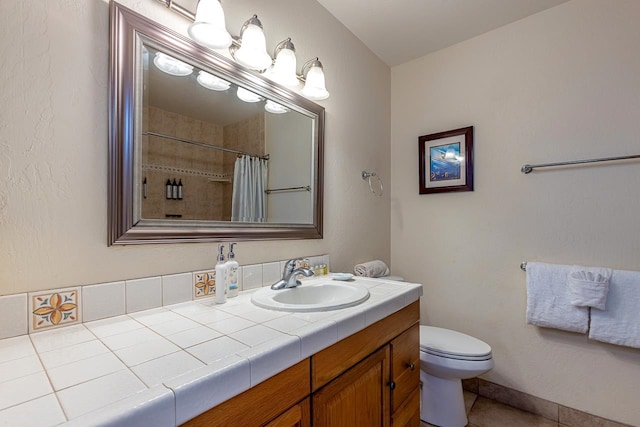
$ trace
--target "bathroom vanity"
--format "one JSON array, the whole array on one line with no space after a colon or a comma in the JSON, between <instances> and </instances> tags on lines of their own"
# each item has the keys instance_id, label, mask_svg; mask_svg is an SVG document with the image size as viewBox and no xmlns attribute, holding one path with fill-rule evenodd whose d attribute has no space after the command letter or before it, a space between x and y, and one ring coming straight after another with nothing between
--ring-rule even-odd
<instances>
[{"instance_id":1,"label":"bathroom vanity","mask_svg":"<svg viewBox=\"0 0 640 427\"><path fill-rule=\"evenodd\" d=\"M422 285L383 279L357 278L348 284L368 289L369 299L354 306L335 310L292 313L265 309L253 304L252 296L262 290L245 291L225 304L216 304L210 297L0 340L0 355L5 367L15 366L4 393L0 393L0 418L9 425L15 425L35 413L43 426L137 426L174 427L178 425L255 426L419 425L419 300L422 294ZM323 284L337 286L338 282L325 278L311 278L303 281L301 287ZM30 369L20 373L18 367Z\"/></svg>"},{"instance_id":2,"label":"bathroom vanity","mask_svg":"<svg viewBox=\"0 0 640 427\"><path fill-rule=\"evenodd\" d=\"M351 425L376 426L419 426L419 302L417 301L361 331L309 357L259 385L187 422L185 426L225 425L270 426L310 426L313 419L313 426Z\"/></svg>"}]
</instances>

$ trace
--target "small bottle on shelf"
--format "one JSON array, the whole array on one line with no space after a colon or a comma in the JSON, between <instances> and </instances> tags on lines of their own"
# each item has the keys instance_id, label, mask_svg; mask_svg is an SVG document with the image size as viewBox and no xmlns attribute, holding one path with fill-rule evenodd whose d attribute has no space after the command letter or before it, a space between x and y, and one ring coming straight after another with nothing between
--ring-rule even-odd
<instances>
[{"instance_id":1,"label":"small bottle on shelf","mask_svg":"<svg viewBox=\"0 0 640 427\"><path fill-rule=\"evenodd\" d=\"M171 199L172 197L172 185L170 179L167 179L166 186L166 199Z\"/></svg>"},{"instance_id":2,"label":"small bottle on shelf","mask_svg":"<svg viewBox=\"0 0 640 427\"><path fill-rule=\"evenodd\" d=\"M175 178L173 179L172 188L172 199L178 199L178 185Z\"/></svg>"}]
</instances>

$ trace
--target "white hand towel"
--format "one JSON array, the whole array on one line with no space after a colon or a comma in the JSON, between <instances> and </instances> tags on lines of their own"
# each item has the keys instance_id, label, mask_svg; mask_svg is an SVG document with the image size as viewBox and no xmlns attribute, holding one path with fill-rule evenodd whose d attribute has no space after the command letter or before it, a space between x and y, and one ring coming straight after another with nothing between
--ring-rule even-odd
<instances>
[{"instance_id":1,"label":"white hand towel","mask_svg":"<svg viewBox=\"0 0 640 427\"><path fill-rule=\"evenodd\" d=\"M526 269L527 293L527 304L526 315L527 323L543 327L555 328L568 331L584 333L588 330L589 316L589 309L584 307L578 307L571 305L567 280L572 266L529 262Z\"/></svg>"},{"instance_id":2,"label":"white hand towel","mask_svg":"<svg viewBox=\"0 0 640 427\"><path fill-rule=\"evenodd\" d=\"M607 301L607 307L605 311L591 310L591 325L589 333L589 338L609 343L636 348L640 348L640 272L632 271L614 270L610 280Z\"/></svg>"},{"instance_id":3,"label":"white hand towel","mask_svg":"<svg viewBox=\"0 0 640 427\"><path fill-rule=\"evenodd\" d=\"M609 282L613 269L590 267L574 266L569 276L568 283L570 294L570 301L572 305L580 307L592 307L601 310L605 310L608 290L609 290Z\"/></svg>"},{"instance_id":4,"label":"white hand towel","mask_svg":"<svg viewBox=\"0 0 640 427\"><path fill-rule=\"evenodd\" d=\"M372 277L372 278L385 276L389 276L389 269L383 261L379 260L375 260L367 262L361 264L357 264L354 268L354 272L356 276Z\"/></svg>"}]
</instances>

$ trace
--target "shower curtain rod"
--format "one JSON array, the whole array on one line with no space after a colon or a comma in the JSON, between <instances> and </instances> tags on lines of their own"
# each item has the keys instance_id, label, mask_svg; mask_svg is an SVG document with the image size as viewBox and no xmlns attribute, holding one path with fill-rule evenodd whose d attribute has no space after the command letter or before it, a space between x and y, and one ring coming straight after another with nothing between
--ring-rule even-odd
<instances>
[{"instance_id":1,"label":"shower curtain rod","mask_svg":"<svg viewBox=\"0 0 640 427\"><path fill-rule=\"evenodd\" d=\"M211 145L190 140L171 136L149 131L150 132L143 132L143 135L147 135L159 137L190 144L205 148L214 149L222 151L254 157L266 160L269 160L269 154L262 156L255 154L237 150Z\"/></svg>"}]
</instances>

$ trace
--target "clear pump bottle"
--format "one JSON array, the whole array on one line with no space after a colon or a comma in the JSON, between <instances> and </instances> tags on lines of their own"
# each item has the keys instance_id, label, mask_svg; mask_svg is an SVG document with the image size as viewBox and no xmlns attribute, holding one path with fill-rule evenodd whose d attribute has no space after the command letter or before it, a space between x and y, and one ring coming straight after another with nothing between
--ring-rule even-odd
<instances>
[{"instance_id":1,"label":"clear pump bottle","mask_svg":"<svg viewBox=\"0 0 640 427\"><path fill-rule=\"evenodd\" d=\"M217 259L217 263L215 267L215 284L216 290L214 299L215 303L220 304L226 303L227 281L227 268L223 251L224 251L224 245L220 244L218 250L219 248L219 253Z\"/></svg>"},{"instance_id":2,"label":"clear pump bottle","mask_svg":"<svg viewBox=\"0 0 640 427\"><path fill-rule=\"evenodd\" d=\"M237 243L230 243L230 250L228 255L228 259L226 263L227 269L227 297L230 298L236 297L238 294L238 274L239 264L235 258L234 247Z\"/></svg>"}]
</instances>

